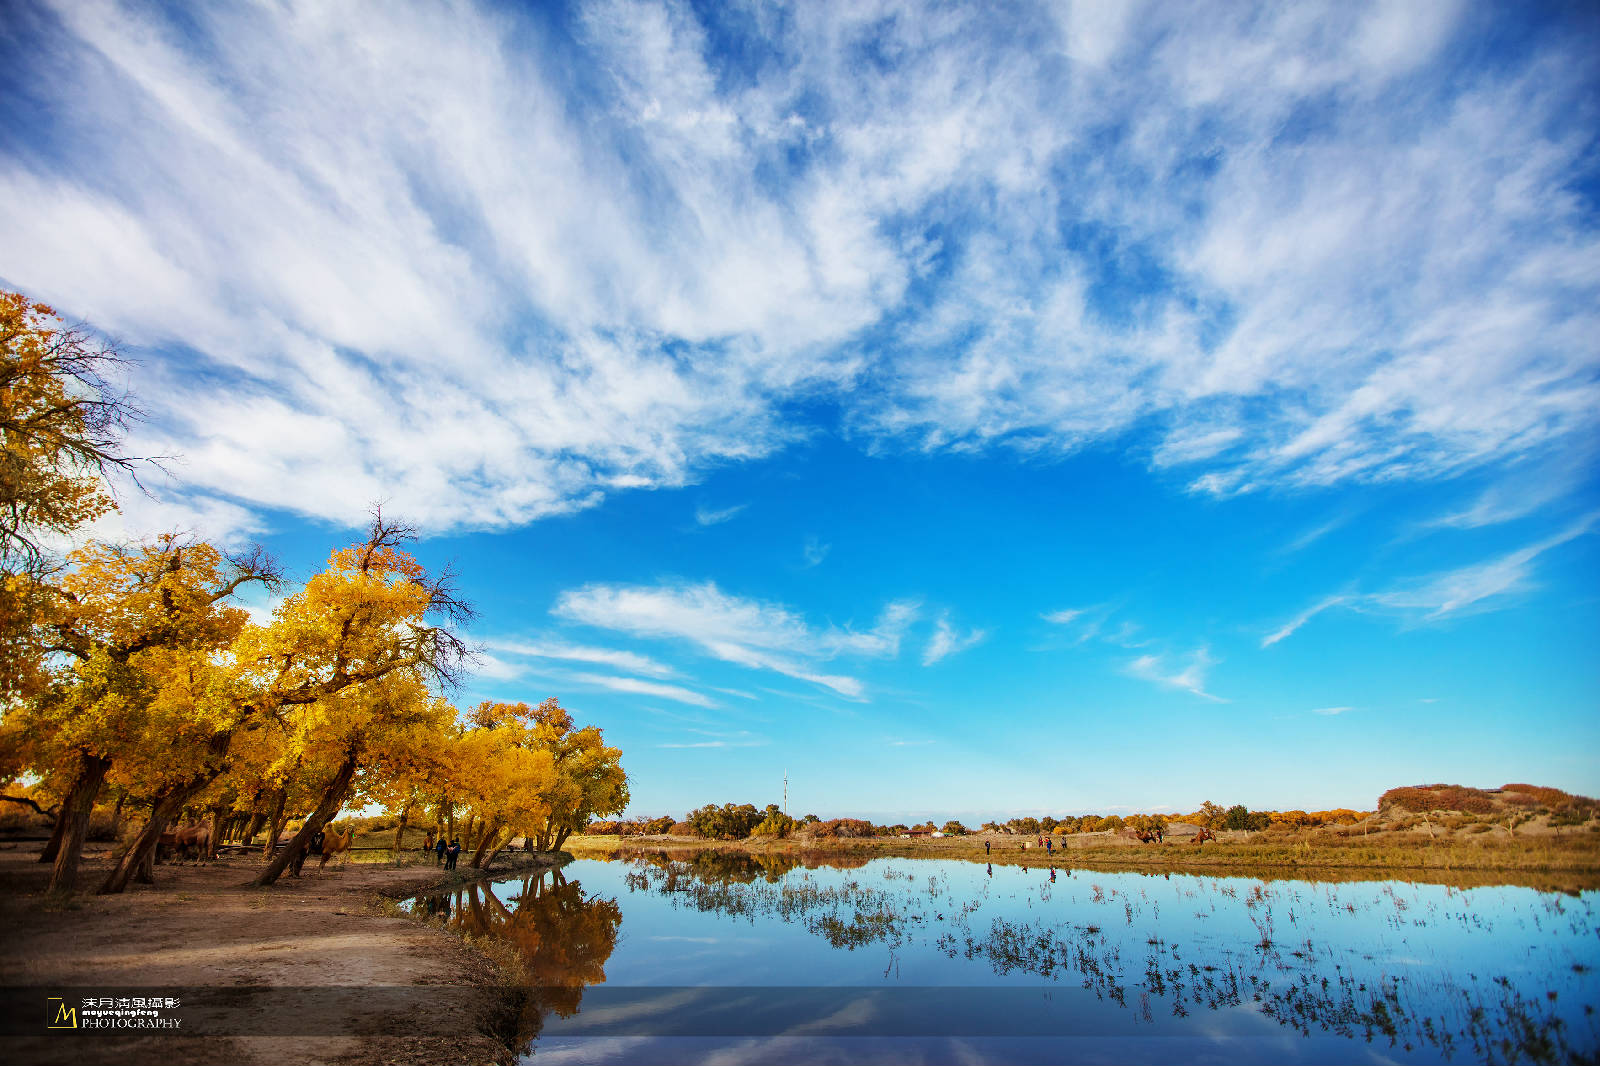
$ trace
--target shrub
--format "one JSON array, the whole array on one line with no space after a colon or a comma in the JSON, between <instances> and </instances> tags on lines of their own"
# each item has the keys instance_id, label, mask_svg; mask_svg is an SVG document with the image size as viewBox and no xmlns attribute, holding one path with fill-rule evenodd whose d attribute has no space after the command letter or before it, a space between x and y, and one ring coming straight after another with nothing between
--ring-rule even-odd
<instances>
[{"instance_id":1,"label":"shrub","mask_svg":"<svg viewBox=\"0 0 1600 1066\"><path fill-rule=\"evenodd\" d=\"M1222 828L1229 830L1236 830L1257 831L1265 829L1270 823L1270 817L1264 812L1251 812L1243 805L1234 805L1225 812Z\"/></svg>"},{"instance_id":2,"label":"shrub","mask_svg":"<svg viewBox=\"0 0 1600 1066\"><path fill-rule=\"evenodd\" d=\"M1481 790L1458 785L1437 784L1424 786L1412 786L1390 789L1379 798L1380 809L1391 806L1419 813L1448 810L1479 814L1493 813L1497 808L1492 797Z\"/></svg>"},{"instance_id":3,"label":"shrub","mask_svg":"<svg viewBox=\"0 0 1600 1066\"><path fill-rule=\"evenodd\" d=\"M793 818L788 816L777 810L770 810L762 821L756 825L752 831L751 836L768 836L782 838L787 838L802 824Z\"/></svg>"},{"instance_id":4,"label":"shrub","mask_svg":"<svg viewBox=\"0 0 1600 1066\"><path fill-rule=\"evenodd\" d=\"M729 804L718 807L711 803L690 813L685 820L694 828L695 835L711 839L743 839L749 837L757 825L761 823L766 815L751 804ZM770 810L776 810L775 804Z\"/></svg>"},{"instance_id":5,"label":"shrub","mask_svg":"<svg viewBox=\"0 0 1600 1066\"><path fill-rule=\"evenodd\" d=\"M865 838L878 835L876 828L871 822L860 819L842 818L810 824L807 828L807 835L815 837L854 838Z\"/></svg>"},{"instance_id":6,"label":"shrub","mask_svg":"<svg viewBox=\"0 0 1600 1066\"><path fill-rule=\"evenodd\" d=\"M968 834L969 830L958 820L950 820L945 823L941 830L946 836L963 836Z\"/></svg>"}]
</instances>

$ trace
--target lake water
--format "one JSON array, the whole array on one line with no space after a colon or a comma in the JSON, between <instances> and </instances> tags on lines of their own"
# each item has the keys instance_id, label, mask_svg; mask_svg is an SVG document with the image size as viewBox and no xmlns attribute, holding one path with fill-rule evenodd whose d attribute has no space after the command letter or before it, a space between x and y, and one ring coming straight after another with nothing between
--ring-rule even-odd
<instances>
[{"instance_id":1,"label":"lake water","mask_svg":"<svg viewBox=\"0 0 1600 1066\"><path fill-rule=\"evenodd\" d=\"M514 942L537 978L524 1019L532 1062L874 1062L1565 1062L1595 1057L1600 1048L1600 939L1595 892L1557 893L1514 887L1458 888L1390 881L1336 883L1037 869L899 858L807 868L786 857L709 851L687 859L578 860L563 869L415 901L418 914Z\"/></svg>"}]
</instances>

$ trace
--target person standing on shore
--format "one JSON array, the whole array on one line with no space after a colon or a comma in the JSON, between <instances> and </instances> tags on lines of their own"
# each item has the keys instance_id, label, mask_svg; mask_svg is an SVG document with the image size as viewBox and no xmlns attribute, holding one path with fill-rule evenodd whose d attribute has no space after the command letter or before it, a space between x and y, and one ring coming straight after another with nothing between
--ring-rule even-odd
<instances>
[{"instance_id":1,"label":"person standing on shore","mask_svg":"<svg viewBox=\"0 0 1600 1066\"><path fill-rule=\"evenodd\" d=\"M444 837L443 838L442 834L434 846L434 850L436 855L436 865L442 864L447 847Z\"/></svg>"},{"instance_id":2,"label":"person standing on shore","mask_svg":"<svg viewBox=\"0 0 1600 1066\"><path fill-rule=\"evenodd\" d=\"M445 867L448 871L456 868L459 855L462 849L458 839L452 839L447 852L447 858Z\"/></svg>"},{"instance_id":3,"label":"person standing on shore","mask_svg":"<svg viewBox=\"0 0 1600 1066\"><path fill-rule=\"evenodd\" d=\"M433 834L429 831L426 835L424 844L422 849L425 853L433 851L434 845Z\"/></svg>"}]
</instances>

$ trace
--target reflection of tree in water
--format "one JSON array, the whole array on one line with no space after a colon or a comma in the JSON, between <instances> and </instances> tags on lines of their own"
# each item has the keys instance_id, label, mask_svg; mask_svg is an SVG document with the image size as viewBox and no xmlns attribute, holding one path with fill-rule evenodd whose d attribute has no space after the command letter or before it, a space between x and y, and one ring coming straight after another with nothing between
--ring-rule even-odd
<instances>
[{"instance_id":1,"label":"reflection of tree in water","mask_svg":"<svg viewBox=\"0 0 1600 1066\"><path fill-rule=\"evenodd\" d=\"M1557 1010L1556 994L1525 996L1506 979L1451 972L1362 978L1359 951L1315 944L1281 945L1273 941L1275 901L1292 927L1311 901L1256 888L1242 900L1259 939L1236 954L1204 944L1184 946L1149 937L1142 974L1130 974L1123 966L1122 949L1099 925L996 919L974 931L971 920L985 898L959 900L943 878L928 878L925 887L912 887L915 876L885 870L886 888L852 879L824 887L808 876L786 882L766 857L721 852L712 863L657 856L636 856L627 880L630 889L667 894L678 905L755 920L763 915L799 923L834 947L852 949L882 942L893 954L919 927L941 931L933 945L948 957L984 960L997 974L1026 973L1053 981L1072 981L1152 1023L1158 1005L1180 1019L1198 1008L1215 1011L1248 1006L1304 1036L1325 1033L1412 1050L1431 1045L1448 1058L1464 1054L1476 1061L1514 1063L1595 1061L1596 1034L1571 1033ZM1131 927L1149 900L1105 895L1096 884L1090 903L1105 905ZM1390 891L1398 922L1423 926L1422 920L1404 918L1406 905ZM1446 918L1484 928L1483 918L1465 912ZM1233 885L1218 884L1217 895L1237 900ZM1196 949L1212 952L1212 958L1186 958ZM1581 938L1593 934L1574 923L1570 930Z\"/></svg>"},{"instance_id":2,"label":"reflection of tree in water","mask_svg":"<svg viewBox=\"0 0 1600 1066\"><path fill-rule=\"evenodd\" d=\"M564 1018L577 1014L585 987L606 981L604 966L616 946L622 915L617 900L584 896L579 881L568 881L559 869L524 878L517 893L504 902L482 884L470 884L450 894L425 898L421 908L426 914L443 916L448 927L471 936L490 936L514 948L527 977L518 1029L521 1040L530 1042L541 1031L544 1017L551 1011Z\"/></svg>"},{"instance_id":3,"label":"reflection of tree in water","mask_svg":"<svg viewBox=\"0 0 1600 1066\"><path fill-rule=\"evenodd\" d=\"M675 877L686 874L706 882L749 884L759 880L772 884L780 882L786 874L797 868L816 869L823 865L835 869L851 869L863 867L871 858L831 858L824 860L818 857L785 853L756 853L708 849L687 854L674 854L659 850L628 850L625 858L637 867L654 869Z\"/></svg>"},{"instance_id":4,"label":"reflection of tree in water","mask_svg":"<svg viewBox=\"0 0 1600 1066\"><path fill-rule=\"evenodd\" d=\"M892 894L866 889L853 880L839 886L821 887L809 878L790 883L783 876L803 863L793 856L707 851L684 858L661 853L633 855L634 868L625 879L630 890L655 891L697 911L722 913L755 921L758 916L774 915L786 921L801 921L812 932L824 937L832 946L851 949L882 941L894 946L904 941L906 931Z\"/></svg>"}]
</instances>

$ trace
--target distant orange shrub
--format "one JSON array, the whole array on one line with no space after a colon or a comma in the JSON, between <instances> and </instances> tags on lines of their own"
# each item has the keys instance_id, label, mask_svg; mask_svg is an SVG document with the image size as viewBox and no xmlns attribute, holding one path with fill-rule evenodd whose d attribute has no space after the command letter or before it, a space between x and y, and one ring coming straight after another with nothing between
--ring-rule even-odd
<instances>
[{"instance_id":1,"label":"distant orange shrub","mask_svg":"<svg viewBox=\"0 0 1600 1066\"><path fill-rule=\"evenodd\" d=\"M1493 798L1482 790L1458 785L1437 784L1424 786L1408 786L1388 790L1380 798L1380 807L1390 805L1418 813L1441 810L1481 814L1492 813L1496 808Z\"/></svg>"},{"instance_id":2,"label":"distant orange shrub","mask_svg":"<svg viewBox=\"0 0 1600 1066\"><path fill-rule=\"evenodd\" d=\"M1572 805L1577 798L1570 794L1556 788L1517 783L1502 785L1502 791L1528 797L1532 801L1545 807L1558 808Z\"/></svg>"},{"instance_id":3,"label":"distant orange shrub","mask_svg":"<svg viewBox=\"0 0 1600 1066\"><path fill-rule=\"evenodd\" d=\"M871 822L860 819L841 818L812 824L809 828L807 835L822 837L851 838L867 838L875 835L875 828Z\"/></svg>"}]
</instances>

